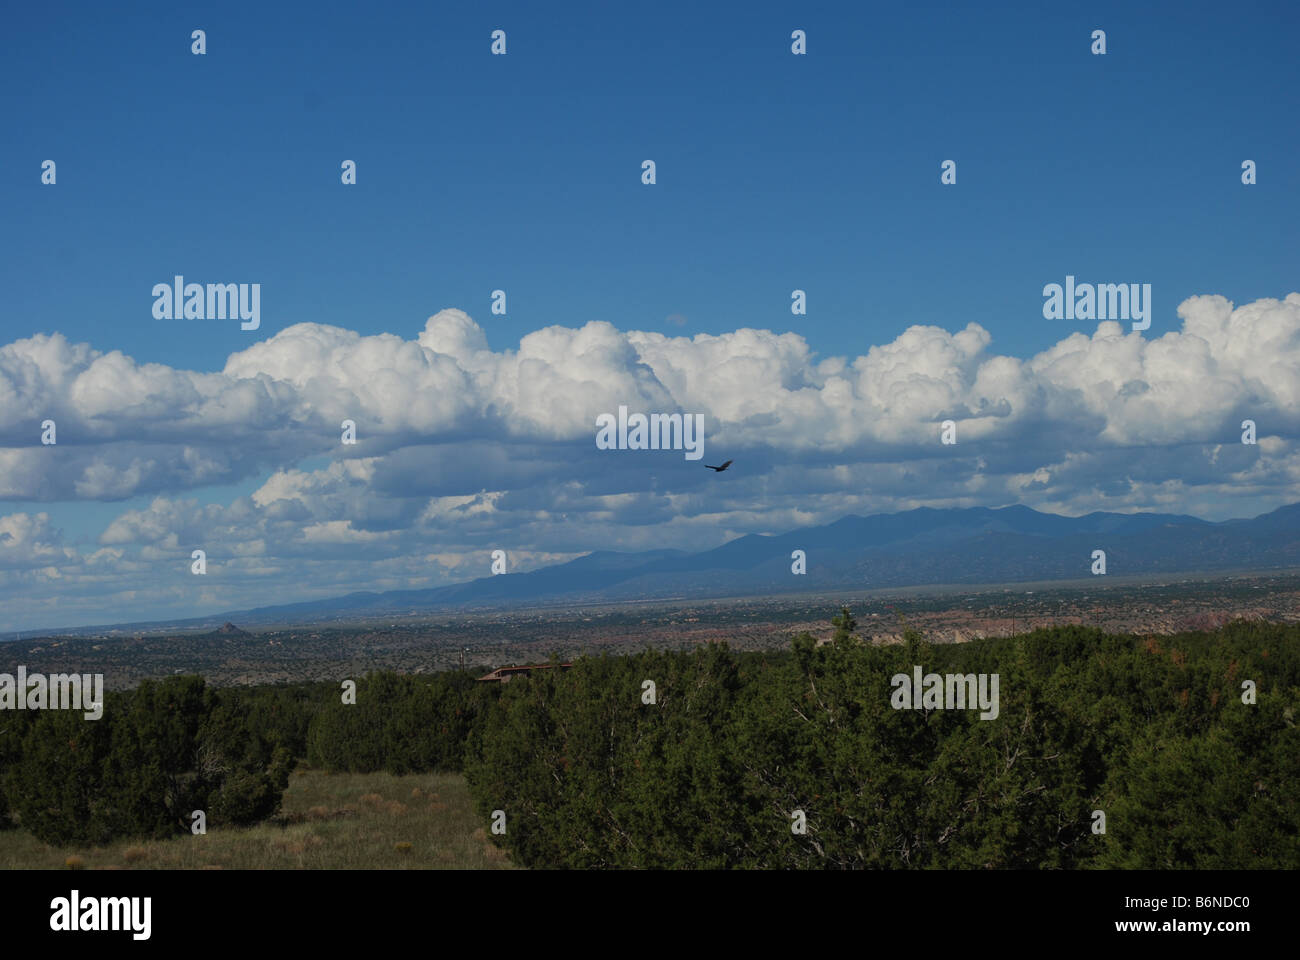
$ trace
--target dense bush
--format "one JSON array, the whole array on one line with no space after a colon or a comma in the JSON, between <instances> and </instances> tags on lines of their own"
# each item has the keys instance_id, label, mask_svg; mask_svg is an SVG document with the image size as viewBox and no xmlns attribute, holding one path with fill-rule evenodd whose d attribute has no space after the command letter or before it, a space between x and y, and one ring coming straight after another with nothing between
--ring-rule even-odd
<instances>
[{"instance_id":1,"label":"dense bush","mask_svg":"<svg viewBox=\"0 0 1300 960\"><path fill-rule=\"evenodd\" d=\"M267 715L245 710L246 694L207 689L201 677L178 677L159 682L145 681L134 692L106 694L102 718L87 721L79 711L44 710L27 725L18 755L9 757L4 774L4 790L23 827L50 844L103 843L122 837L158 837L189 829L193 810L204 810L209 824L254 822L276 812L293 760L274 726L261 726Z\"/></svg>"},{"instance_id":2,"label":"dense bush","mask_svg":"<svg viewBox=\"0 0 1300 960\"><path fill-rule=\"evenodd\" d=\"M542 671L501 684L480 684L466 671L417 677L381 672L360 679L352 706L332 683L210 690L199 677L178 677L107 696L102 720L86 721L78 711L7 712L0 723L0 826L12 815L48 844L95 843L188 830L191 810L205 809L210 824L255 822L275 814L295 758L337 771L465 771L484 822L495 809L506 812L505 843L523 865L564 867L945 868L1296 868L1300 862L1300 627L1237 623L1213 632L1144 639L1067 626L1007 639L932 647L910 632L902 645L877 646L859 639L847 610L835 619L834 642L819 646L805 634L784 651L737 653L716 644L685 652L580 658L572 669ZM999 716L981 721L978 710L893 709L891 677L919 665L925 673L998 674ZM1257 683L1257 703L1242 704L1242 680ZM1106 832L1093 833L1095 809L1105 812ZM796 810L806 816L806 833L791 832ZM655 682L654 703L643 702L645 680Z\"/></svg>"},{"instance_id":3,"label":"dense bush","mask_svg":"<svg viewBox=\"0 0 1300 960\"><path fill-rule=\"evenodd\" d=\"M35 719L35 713L27 711L6 711L0 718L0 829L10 829L15 825L11 817L11 804L8 798L5 773L16 763L21 756L22 743L29 723Z\"/></svg>"},{"instance_id":4,"label":"dense bush","mask_svg":"<svg viewBox=\"0 0 1300 960\"><path fill-rule=\"evenodd\" d=\"M836 641L818 648L810 636L799 637L789 654L736 654L716 645L688 653L580 660L568 673L547 672L507 685L472 736L467 774L482 813L506 811L506 844L521 863L537 866L848 868L1300 867L1300 740L1293 716L1300 697L1300 628L1236 624L1215 633L1142 640L1069 626L1009 639L930 647L913 635L902 645L873 647L840 628ZM916 665L926 673L999 674L999 718L981 721L978 710L894 710L889 679ZM1258 703L1242 704L1241 680L1257 681ZM656 681L657 703L642 704L641 683ZM808 818L805 835L790 830L796 809ZM1093 834L1093 810L1106 813L1106 833Z\"/></svg>"},{"instance_id":5,"label":"dense bush","mask_svg":"<svg viewBox=\"0 0 1300 960\"><path fill-rule=\"evenodd\" d=\"M386 672L373 673L357 681L356 704L344 704L337 687L312 718L306 734L306 757L313 766L356 772L386 771L397 774L421 771L461 771L466 741L483 705L494 697L494 691L485 691L470 673L456 671L425 676L412 676Z\"/></svg>"}]
</instances>

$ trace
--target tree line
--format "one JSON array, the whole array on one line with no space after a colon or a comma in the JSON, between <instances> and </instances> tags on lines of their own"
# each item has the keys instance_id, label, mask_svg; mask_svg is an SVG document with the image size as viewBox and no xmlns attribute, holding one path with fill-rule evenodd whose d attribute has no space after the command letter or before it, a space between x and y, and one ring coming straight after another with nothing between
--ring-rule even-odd
<instances>
[{"instance_id":1,"label":"tree line","mask_svg":"<svg viewBox=\"0 0 1300 960\"><path fill-rule=\"evenodd\" d=\"M1059 627L1014 638L932 646L911 632L903 644L875 646L856 637L851 616L844 610L833 642L819 646L805 634L785 653L735 653L716 645L685 653L585 659L564 674L548 671L506 688L472 735L466 772L483 814L500 809L506 817L505 845L526 865L575 867L922 868L1300 867L1300 627L1237 623L1212 633L1153 638L1109 635L1081 627ZM941 674L999 674L1000 711L996 720L980 720L978 710L894 708L890 680L917 667ZM640 694L645 679L656 680L657 702L647 705Z\"/></svg>"},{"instance_id":2,"label":"tree line","mask_svg":"<svg viewBox=\"0 0 1300 960\"><path fill-rule=\"evenodd\" d=\"M464 771L485 824L500 810L506 833L495 838L526 866L596 868L1273 868L1300 867L1300 626L1237 622L1208 633L1141 638L1061 626L1011 638L932 646L910 630L903 644L872 645L844 609L828 644L802 634L785 650L740 653L713 643L689 651L578 658L571 670L544 670L503 684L478 683L470 671L414 676L383 672L358 679L353 704L331 683L212 689L196 677L172 678L108 696L102 720L86 721L73 710L7 714L0 724L0 820L12 819L49 844L83 843L188 830L192 810L204 809L211 823L247 824L274 815L295 761L334 771ZM982 721L979 709L899 709L891 680L918 667L926 674L998 675L998 717Z\"/></svg>"}]
</instances>

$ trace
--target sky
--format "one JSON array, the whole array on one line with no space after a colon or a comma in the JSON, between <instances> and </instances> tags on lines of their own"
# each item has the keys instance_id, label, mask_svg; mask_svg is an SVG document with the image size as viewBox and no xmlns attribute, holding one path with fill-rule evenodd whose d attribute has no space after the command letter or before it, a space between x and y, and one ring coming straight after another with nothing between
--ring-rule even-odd
<instances>
[{"instance_id":1,"label":"sky","mask_svg":"<svg viewBox=\"0 0 1300 960\"><path fill-rule=\"evenodd\" d=\"M1151 510L1217 519L1251 516L1300 499L1300 151L1295 4L773 4L132 4L57 4L8 10L0 36L0 282L0 631L183 616L349 592L434 586L485 575L496 548L518 572L599 549L707 549L735 537L920 506L1025 505L1057 513ZM628 410L705 416L703 462L675 450L597 450L595 418ZM260 322L157 316L153 287L180 274L187 282L260 284ZM1150 285L1150 323L1044 317L1044 287L1081 282ZM1240 443L1245 418L1257 421L1258 444ZM342 420L356 421L357 444L341 444ZM207 574L192 574L192 550L206 550ZM942 420L956 423L956 444L940 443ZM492 55L493 30L505 30L506 54ZM45 419L56 421L56 444L41 443ZM792 314L792 291L805 291L806 313ZM806 54L792 53L792 31L805 31ZM702 464L736 461L718 476Z\"/></svg>"}]
</instances>

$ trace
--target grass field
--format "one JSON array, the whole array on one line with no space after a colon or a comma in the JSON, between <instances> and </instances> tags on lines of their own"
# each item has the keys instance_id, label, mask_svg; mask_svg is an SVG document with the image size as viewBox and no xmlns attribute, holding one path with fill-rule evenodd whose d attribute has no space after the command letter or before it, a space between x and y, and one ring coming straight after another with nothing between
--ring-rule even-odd
<instances>
[{"instance_id":1,"label":"grass field","mask_svg":"<svg viewBox=\"0 0 1300 960\"><path fill-rule=\"evenodd\" d=\"M350 774L298 769L291 778L278 817L250 828L210 828L205 836L184 835L162 841L125 841L92 848L47 846L20 829L0 832L0 869L513 869L506 853L491 844L475 812L463 777L453 774Z\"/></svg>"}]
</instances>

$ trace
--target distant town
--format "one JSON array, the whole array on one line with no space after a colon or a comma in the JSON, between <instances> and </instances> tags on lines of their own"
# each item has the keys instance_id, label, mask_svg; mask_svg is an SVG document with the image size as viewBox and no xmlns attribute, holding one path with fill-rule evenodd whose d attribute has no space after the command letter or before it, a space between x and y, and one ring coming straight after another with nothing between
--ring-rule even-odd
<instances>
[{"instance_id":1,"label":"distant town","mask_svg":"<svg viewBox=\"0 0 1300 960\"><path fill-rule=\"evenodd\" d=\"M700 644L723 641L736 650L782 649L803 630L825 640L833 632L829 617L841 604L851 607L863 636L883 645L898 642L909 627L933 642L950 643L1018 634L1051 625L1082 624L1120 633L1164 635L1213 628L1238 618L1286 624L1300 622L1300 573L1230 577L1185 578L1153 583L1096 582L1027 584L974 588L924 588L692 602L672 601L401 618L247 629L229 622L213 630L71 637L27 636L0 644L0 672L24 665L30 670L104 673L107 689L127 689L144 679L199 672L216 686L332 680L384 669L417 674L464 668L484 674L502 667L569 660L587 654L636 652L647 649L687 649Z\"/></svg>"}]
</instances>

